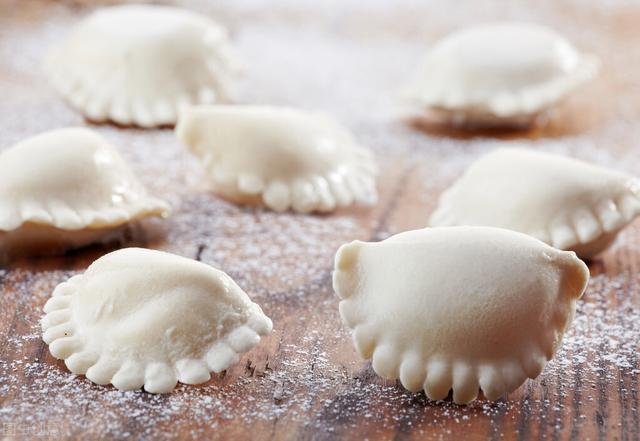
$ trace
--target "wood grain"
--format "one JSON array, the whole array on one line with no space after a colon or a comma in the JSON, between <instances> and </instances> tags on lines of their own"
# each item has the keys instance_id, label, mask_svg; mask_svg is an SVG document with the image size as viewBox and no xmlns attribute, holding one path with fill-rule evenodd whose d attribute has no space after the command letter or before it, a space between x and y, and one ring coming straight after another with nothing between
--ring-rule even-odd
<instances>
[{"instance_id":1,"label":"wood grain","mask_svg":"<svg viewBox=\"0 0 640 441\"><path fill-rule=\"evenodd\" d=\"M147 131L106 126L93 126L117 147L153 193L170 200L175 214L164 222L149 222L144 232L123 245L142 245L193 257L228 271L275 322L274 332L233 367L201 386L181 386L169 396L119 392L70 375L63 364L51 357L37 330L42 307L54 287L112 248L94 247L57 258L19 259L0 270L0 433L6 439L120 439L321 440L328 439L469 440L640 440L638 405L640 318L640 224L630 226L611 249L590 263L592 279L560 352L540 376L497 402L479 401L469 406L456 406L449 401L433 402L374 375L369 363L359 360L339 319L331 282L332 256L339 245L352 239L379 240L397 232L424 226L440 192L476 157L497 145L523 143L537 149L564 153L639 174L640 63L639 6L633 2L545 1L423 2L320 2L312 7L295 2L226 1L181 3L227 23L246 67L241 101L292 105L330 111L374 151L381 166L380 203L372 210L347 210L328 216L280 215L257 209L234 207L207 191L199 164L180 147L169 129ZM394 110L398 91L417 68L421 56L432 40L458 27L494 19L534 20L557 28L583 49L600 55L604 70L598 80L565 103L545 124L524 132L461 132L423 122L399 118ZM44 130L86 123L52 91L39 67L46 52L95 2L0 1L0 148Z\"/></svg>"}]
</instances>

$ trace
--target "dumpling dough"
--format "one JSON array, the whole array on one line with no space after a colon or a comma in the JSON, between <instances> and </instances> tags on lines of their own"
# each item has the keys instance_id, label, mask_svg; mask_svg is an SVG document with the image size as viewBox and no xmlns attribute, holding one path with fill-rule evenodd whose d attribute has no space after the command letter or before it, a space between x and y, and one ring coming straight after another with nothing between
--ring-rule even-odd
<instances>
[{"instance_id":1,"label":"dumpling dough","mask_svg":"<svg viewBox=\"0 0 640 441\"><path fill-rule=\"evenodd\" d=\"M461 404L474 401L480 387L488 399L494 400L520 386L528 378L536 378L559 346L564 332L572 320L576 302L587 285L589 274L587 267L574 253L557 250L529 236L507 230L485 227L442 227L405 232L378 243L353 242L342 246L335 257L334 288L341 299L340 313L345 324L353 330L353 340L358 353L366 359L372 358L372 366L376 373L386 378L397 379L410 391L424 390L430 399L444 399L453 388L453 401Z\"/></svg>"},{"instance_id":2,"label":"dumpling dough","mask_svg":"<svg viewBox=\"0 0 640 441\"><path fill-rule=\"evenodd\" d=\"M112 121L119 124L147 127L175 124L179 110L189 105L228 101L233 93L233 81L239 70L228 41L226 29L204 16L174 7L146 5L127 5L99 9L76 26L62 45L51 52L47 60L46 67L54 85L72 104L88 118L95 121Z\"/></svg>"},{"instance_id":3,"label":"dumpling dough","mask_svg":"<svg viewBox=\"0 0 640 441\"><path fill-rule=\"evenodd\" d=\"M90 130L81 128L68 128L43 133L18 143L0 153L0 256L3 252L40 253L50 253L83 246L121 233L121 227L151 215L166 216L169 212L169 206L166 202L149 196L122 158L101 136Z\"/></svg>"},{"instance_id":4,"label":"dumpling dough","mask_svg":"<svg viewBox=\"0 0 640 441\"><path fill-rule=\"evenodd\" d=\"M515 149L496 149L475 162L458 181L442 194L437 208L430 219L430 226L473 225L501 227L529 234L557 248L574 251L582 258L591 258L611 244L619 231L640 213L640 181L632 176L593 165L574 159L529 150Z\"/></svg>"},{"instance_id":5,"label":"dumpling dough","mask_svg":"<svg viewBox=\"0 0 640 441\"><path fill-rule=\"evenodd\" d=\"M455 32L436 43L429 53L415 86L409 93L413 101L435 114L456 124L483 125L529 125L538 114L550 108L574 89L594 77L600 67L596 56L581 54L564 38L546 27L528 23L506 22L478 26Z\"/></svg>"},{"instance_id":6,"label":"dumpling dough","mask_svg":"<svg viewBox=\"0 0 640 441\"><path fill-rule=\"evenodd\" d=\"M57 286L44 308L46 314L42 320L43 338L53 356L64 361L71 372L84 375L96 384L112 384L119 390L144 389L153 393L166 393L172 391L178 381L188 384L199 384L210 380L210 371L219 372L238 360L239 356L259 343L261 335L269 334L273 323L251 299L223 272L197 261L158 251L138 248L127 248L110 253L95 261L83 275L78 275Z\"/></svg>"},{"instance_id":7,"label":"dumpling dough","mask_svg":"<svg viewBox=\"0 0 640 441\"><path fill-rule=\"evenodd\" d=\"M326 212L355 203L372 206L377 200L375 181L377 169L370 152L358 145L350 133L323 114L306 112L286 108L251 106L201 106L184 111L176 128L177 138L202 160L211 179L214 190L224 197L239 203L262 203L276 211L284 211L290 208L303 213L314 211Z\"/></svg>"}]
</instances>

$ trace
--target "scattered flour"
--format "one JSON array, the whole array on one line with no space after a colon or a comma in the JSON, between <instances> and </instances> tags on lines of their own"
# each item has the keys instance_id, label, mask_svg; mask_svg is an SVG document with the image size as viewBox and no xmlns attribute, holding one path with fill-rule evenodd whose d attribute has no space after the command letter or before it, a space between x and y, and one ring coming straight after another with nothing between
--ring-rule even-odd
<instances>
[{"instance_id":1,"label":"scattered flour","mask_svg":"<svg viewBox=\"0 0 640 441\"><path fill-rule=\"evenodd\" d=\"M238 365L201 387L180 386L170 395L156 396L138 392L120 392L74 376L49 356L38 329L41 308L56 284L79 272L105 250L93 249L69 255L62 268L45 260L0 269L0 335L9 335L0 348L0 434L8 438L58 437L161 439L180 432L184 437L232 439L239 436L284 438L291 424L302 438L329 439L354 433L366 439L408 430L425 439L444 439L486 427L485 436L502 437L506 431L534 438L554 438L553 430L569 432L586 426L625 433L638 425L638 399L640 323L640 279L627 265L638 262L640 238L637 224L622 233L611 252L591 266L594 276L561 349L542 375L507 398L494 403L481 401L462 408L447 401L434 403L377 377L366 362L358 362L347 334L340 323L330 281L333 253L342 242L355 239L380 239L403 230L423 226L439 192L473 160L497 144L523 143L533 148L572 155L640 174L640 158L635 147L640 134L640 89L637 85L640 43L630 38L624 51L616 50L619 40L610 31L626 32L620 24L635 1L568 1L514 2L462 0L453 8L444 0L373 1L364 6L357 0L317 2L246 0L200 1L182 2L227 22L242 58L246 61L243 102L285 104L330 111L375 152L381 165L381 204L372 213L353 211L330 216L282 215L259 209L238 208L215 197L206 188L199 163L177 144L171 130L123 130L107 125L94 127L118 148L153 194L167 198L174 207L174 216L155 225L146 242L151 246L202 260L225 270L273 317L276 331ZM560 127L558 132L541 130L532 140L515 133L493 137L415 130L394 117L398 97L431 41L454 28L497 18L536 20L559 28L581 47L602 56L606 69L593 116L583 128ZM57 41L84 10L83 2L6 1L0 4L0 149L43 130L85 123L49 87L40 68L46 49ZM409 180L409 189L396 195L401 178ZM618 99L599 99L623 90L628 93Z\"/></svg>"}]
</instances>

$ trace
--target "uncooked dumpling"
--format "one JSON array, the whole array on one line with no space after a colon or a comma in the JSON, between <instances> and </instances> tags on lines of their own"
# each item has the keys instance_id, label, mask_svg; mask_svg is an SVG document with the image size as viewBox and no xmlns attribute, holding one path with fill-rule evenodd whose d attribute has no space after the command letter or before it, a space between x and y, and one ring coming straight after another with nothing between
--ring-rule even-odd
<instances>
[{"instance_id":1,"label":"uncooked dumpling","mask_svg":"<svg viewBox=\"0 0 640 441\"><path fill-rule=\"evenodd\" d=\"M122 228L133 222L148 216L166 216L170 209L166 202L149 196L122 158L103 138L91 130L80 128L68 128L43 133L18 143L0 153L0 254L29 253L48 254L82 246L121 234Z\"/></svg>"},{"instance_id":2,"label":"uncooked dumpling","mask_svg":"<svg viewBox=\"0 0 640 441\"><path fill-rule=\"evenodd\" d=\"M128 5L99 9L77 25L63 43L51 52L45 65L55 87L80 111L89 119L97 121L112 121L120 124L146 127L175 124L179 110L189 105L228 101L232 95L233 81L239 69L228 43L226 30L205 16L174 7L147 5Z\"/></svg>"},{"instance_id":3,"label":"uncooked dumpling","mask_svg":"<svg viewBox=\"0 0 640 441\"><path fill-rule=\"evenodd\" d=\"M227 198L238 203L262 203L274 210L283 211L291 208L297 212L328 211L353 204L370 205L377 201L375 181L377 169L370 152L357 144L352 135L325 115L286 108L251 106L202 106L189 109L183 113L176 128L176 133L181 142L203 161L215 191Z\"/></svg>"},{"instance_id":4,"label":"uncooked dumpling","mask_svg":"<svg viewBox=\"0 0 640 441\"><path fill-rule=\"evenodd\" d=\"M335 257L334 287L341 300L340 313L345 324L352 329L355 347L362 358L371 358L374 371L385 378L398 379L410 391L424 390L430 399L444 399L452 388L455 403L468 403L476 398L480 387L487 398L494 400L520 386L528 378L535 378L560 345L563 334L573 318L577 300L585 289L589 276L587 266L572 253L555 249L529 236L508 230L485 227L442 227L405 232L378 243L353 242L342 246Z\"/></svg>"},{"instance_id":5,"label":"uncooked dumpling","mask_svg":"<svg viewBox=\"0 0 640 441\"><path fill-rule=\"evenodd\" d=\"M136 248L127 248L110 253L95 261L83 275L78 275L57 286L44 308L46 315L42 320L43 338L53 356L63 360L71 372L84 375L97 384L112 384L119 390L144 389L155 394L170 392L178 381L188 384L199 384L210 380L210 371L220 372L238 360L239 356L259 343L261 335L267 335L272 329L272 322L262 311L224 272L197 261L158 251Z\"/></svg>"},{"instance_id":6,"label":"uncooked dumpling","mask_svg":"<svg viewBox=\"0 0 640 441\"><path fill-rule=\"evenodd\" d=\"M430 219L430 226L465 225L476 225L500 227L522 232L531 235L560 249L573 250L582 258L590 258L603 250L613 241L620 230L640 214L640 181L630 175L589 164L575 159L529 150L515 148L494 150L471 165L461 178L442 194L437 208Z\"/></svg>"},{"instance_id":7,"label":"uncooked dumpling","mask_svg":"<svg viewBox=\"0 0 640 441\"><path fill-rule=\"evenodd\" d=\"M576 88L595 76L600 65L595 56L579 53L565 38L548 28L529 23L505 22L478 26L455 32L436 43L429 53L414 87L409 93L411 99L434 114L456 124L483 125L521 125L531 123L536 116L553 106Z\"/></svg>"}]
</instances>

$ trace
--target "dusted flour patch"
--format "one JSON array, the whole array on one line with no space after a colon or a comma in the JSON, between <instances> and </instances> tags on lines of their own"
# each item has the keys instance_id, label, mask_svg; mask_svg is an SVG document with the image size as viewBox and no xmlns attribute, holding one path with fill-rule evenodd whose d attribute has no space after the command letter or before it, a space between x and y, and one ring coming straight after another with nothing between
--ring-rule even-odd
<instances>
[{"instance_id":1,"label":"dusted flour patch","mask_svg":"<svg viewBox=\"0 0 640 441\"><path fill-rule=\"evenodd\" d=\"M430 226L473 225L506 228L531 235L557 248L574 251L582 258L590 258L602 251L612 243L619 231L640 214L640 180L629 175L574 159L525 149L496 149L473 163L460 179L442 194L437 208L430 219Z\"/></svg>"},{"instance_id":2,"label":"dusted flour patch","mask_svg":"<svg viewBox=\"0 0 640 441\"><path fill-rule=\"evenodd\" d=\"M180 141L202 160L212 182L214 190L226 198L239 203L261 203L276 211L292 210L304 213L315 211L326 212L353 204L371 205L378 201L375 180L377 168L370 152L357 144L350 133L324 114L304 112L295 109L260 106L204 106L188 109L183 113L176 128L176 134Z\"/></svg>"},{"instance_id":3,"label":"dusted flour patch","mask_svg":"<svg viewBox=\"0 0 640 441\"><path fill-rule=\"evenodd\" d=\"M436 43L429 53L414 87L410 93L412 100L436 114L456 124L499 126L504 125L525 125L531 123L537 115L552 107L575 89L595 76L600 66L596 56L579 53L565 38L548 28L530 23L505 22L478 26L455 32Z\"/></svg>"},{"instance_id":4,"label":"dusted flour patch","mask_svg":"<svg viewBox=\"0 0 640 441\"><path fill-rule=\"evenodd\" d=\"M27 253L50 253L78 247L118 235L129 224L148 216L166 216L169 212L169 205L165 202L150 196L118 153L98 133L82 128L68 128L43 133L18 143L0 153L0 254Z\"/></svg>"},{"instance_id":5,"label":"dusted flour patch","mask_svg":"<svg viewBox=\"0 0 640 441\"><path fill-rule=\"evenodd\" d=\"M335 257L334 288L341 299L340 313L345 324L351 329L355 346L361 356L371 360L376 373L386 378L397 379L410 391L424 390L430 399L444 399L452 388L454 402L463 404L475 400L480 387L487 398L494 400L520 386L528 378L536 378L559 347L564 332L574 316L577 300L582 294L589 278L588 268L571 252L560 251L526 235L501 229L482 227L447 227L404 232L378 243L353 242L342 246Z\"/></svg>"},{"instance_id":6,"label":"dusted flour patch","mask_svg":"<svg viewBox=\"0 0 640 441\"><path fill-rule=\"evenodd\" d=\"M175 124L179 110L189 105L229 101L232 94L232 84L238 68L228 41L226 30L205 16L173 7L145 5L129 5L99 9L77 25L63 44L52 51L47 59L46 68L54 85L70 103L88 118L97 121L112 121L119 124L146 127Z\"/></svg>"},{"instance_id":7,"label":"dusted flour patch","mask_svg":"<svg viewBox=\"0 0 640 441\"><path fill-rule=\"evenodd\" d=\"M106 255L94 262L83 275L78 275L57 286L44 308L46 314L42 320L43 338L53 356L63 360L71 372L84 375L97 384L113 384L118 390L144 389L155 394L170 392L178 381L188 384L199 384L209 380L211 371L219 373L238 360L239 356L259 343L261 335L267 335L272 329L271 321L225 273L202 263L167 253L147 249L127 248Z\"/></svg>"}]
</instances>

